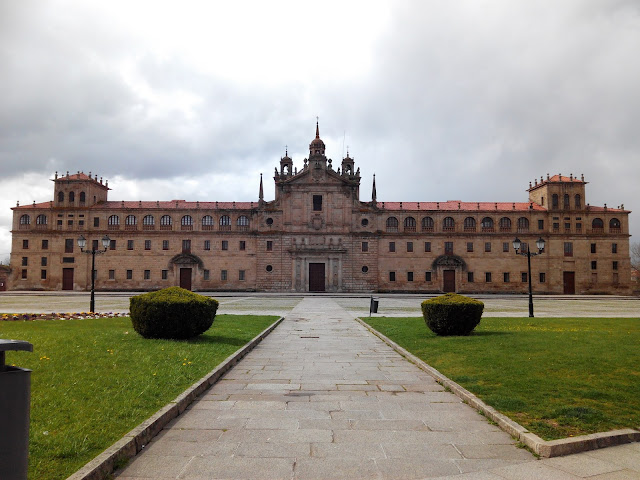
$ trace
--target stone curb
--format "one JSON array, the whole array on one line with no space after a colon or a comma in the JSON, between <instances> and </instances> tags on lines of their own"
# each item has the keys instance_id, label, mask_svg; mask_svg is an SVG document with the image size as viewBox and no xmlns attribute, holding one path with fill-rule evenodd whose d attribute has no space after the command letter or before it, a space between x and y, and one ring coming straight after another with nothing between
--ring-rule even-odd
<instances>
[{"instance_id":1,"label":"stone curb","mask_svg":"<svg viewBox=\"0 0 640 480\"><path fill-rule=\"evenodd\" d=\"M432 376L440 384L451 391L463 401L497 424L500 428L524 444L536 454L545 458L563 456L596 449L628 443L640 441L640 431L632 429L623 429L549 441L544 440L508 417L504 415L485 403L473 394L391 340L360 319L354 319L408 360Z\"/></svg>"},{"instance_id":2,"label":"stone curb","mask_svg":"<svg viewBox=\"0 0 640 480\"><path fill-rule=\"evenodd\" d=\"M149 418L141 423L72 475L66 480L102 480L106 478L117 469L119 463L126 462L142 450L170 421L178 416L201 394L213 385L241 359L254 348L283 321L285 317L280 317L278 320L259 334L243 347L228 357L214 369Z\"/></svg>"}]
</instances>

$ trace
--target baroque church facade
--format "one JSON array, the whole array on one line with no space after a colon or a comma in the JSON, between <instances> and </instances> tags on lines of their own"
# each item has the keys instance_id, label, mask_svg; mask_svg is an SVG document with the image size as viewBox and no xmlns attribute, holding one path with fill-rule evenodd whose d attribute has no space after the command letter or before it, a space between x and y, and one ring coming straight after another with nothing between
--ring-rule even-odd
<instances>
[{"instance_id":1,"label":"baroque church facade","mask_svg":"<svg viewBox=\"0 0 640 480\"><path fill-rule=\"evenodd\" d=\"M11 270L7 283L10 290L88 290L91 286L91 255L82 254L76 241L81 235L87 239L87 249L102 250L102 238L110 237L106 253L95 256L95 284L97 290L153 290L176 285L196 291L346 292L403 292L522 293L528 290L527 258L515 254L512 243L516 236L536 253L535 242L541 237L545 242L545 251L531 262L534 294L630 294L629 210L588 205L584 177L554 175L529 183L527 202L378 202L374 175L371 201L359 200L360 170L348 153L337 169L327 157L318 126L302 168L297 170L286 153L275 172L275 200L264 201L262 177L257 202L183 201L109 201L108 184L90 174L55 175L53 201L13 207Z\"/></svg>"}]
</instances>

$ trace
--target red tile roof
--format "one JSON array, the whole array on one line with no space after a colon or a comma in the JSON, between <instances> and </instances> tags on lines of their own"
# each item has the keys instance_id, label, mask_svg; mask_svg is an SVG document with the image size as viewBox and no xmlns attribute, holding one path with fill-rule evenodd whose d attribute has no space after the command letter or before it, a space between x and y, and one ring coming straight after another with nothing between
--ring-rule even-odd
<instances>
[{"instance_id":1,"label":"red tile roof","mask_svg":"<svg viewBox=\"0 0 640 480\"><path fill-rule=\"evenodd\" d=\"M547 209L535 203L511 202L469 202L447 201L445 202L378 202L378 207L385 210L403 210L410 211L414 210L425 211L435 211L439 210L448 211L500 211L504 212L521 211L545 211Z\"/></svg>"}]
</instances>

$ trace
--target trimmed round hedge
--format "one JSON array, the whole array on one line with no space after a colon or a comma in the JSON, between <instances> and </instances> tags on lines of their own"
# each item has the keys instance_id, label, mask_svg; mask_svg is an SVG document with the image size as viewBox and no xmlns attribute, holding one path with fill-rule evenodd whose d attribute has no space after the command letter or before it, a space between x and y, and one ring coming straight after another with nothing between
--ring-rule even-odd
<instances>
[{"instance_id":1,"label":"trimmed round hedge","mask_svg":"<svg viewBox=\"0 0 640 480\"><path fill-rule=\"evenodd\" d=\"M193 338L207 331L213 323L219 303L217 300L197 294L179 287L170 287L165 289L136 296L130 298L130 314L134 330L146 338L183 339Z\"/></svg>"},{"instance_id":2,"label":"trimmed round hedge","mask_svg":"<svg viewBox=\"0 0 640 480\"><path fill-rule=\"evenodd\" d=\"M484 303L480 301L454 293L449 293L421 303L423 315L428 328L436 334L442 336L464 336L469 335L480 322L483 313Z\"/></svg>"}]
</instances>

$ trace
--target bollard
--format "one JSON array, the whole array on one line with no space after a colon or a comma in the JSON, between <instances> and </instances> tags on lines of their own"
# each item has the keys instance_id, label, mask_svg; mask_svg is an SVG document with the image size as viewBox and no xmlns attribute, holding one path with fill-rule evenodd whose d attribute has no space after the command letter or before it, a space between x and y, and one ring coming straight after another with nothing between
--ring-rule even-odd
<instances>
[{"instance_id":1,"label":"bollard","mask_svg":"<svg viewBox=\"0 0 640 480\"><path fill-rule=\"evenodd\" d=\"M31 370L5 365L5 351L33 351L33 345L25 341L0 339L0 480L23 480L27 479L30 410L30 378Z\"/></svg>"}]
</instances>

